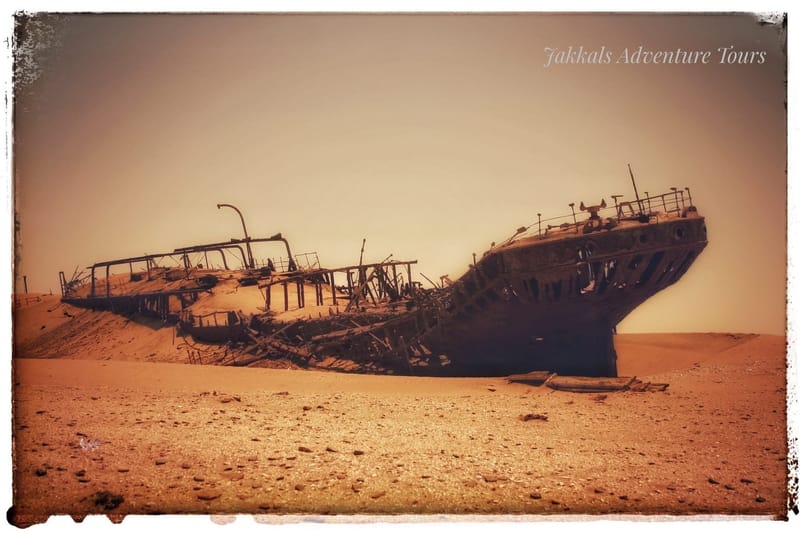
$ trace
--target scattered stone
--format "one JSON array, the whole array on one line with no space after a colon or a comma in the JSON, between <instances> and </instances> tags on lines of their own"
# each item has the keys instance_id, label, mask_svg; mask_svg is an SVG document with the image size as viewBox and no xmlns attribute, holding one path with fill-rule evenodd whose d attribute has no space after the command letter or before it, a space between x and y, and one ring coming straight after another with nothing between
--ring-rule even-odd
<instances>
[{"instance_id":1,"label":"scattered stone","mask_svg":"<svg viewBox=\"0 0 800 533\"><path fill-rule=\"evenodd\" d=\"M474 480L466 480L463 484L467 487L473 488L477 486L477 482Z\"/></svg>"},{"instance_id":2,"label":"scattered stone","mask_svg":"<svg viewBox=\"0 0 800 533\"><path fill-rule=\"evenodd\" d=\"M594 488L594 493L599 494L601 494L605 492L604 489L597 487L598 488Z\"/></svg>"},{"instance_id":3,"label":"scattered stone","mask_svg":"<svg viewBox=\"0 0 800 533\"><path fill-rule=\"evenodd\" d=\"M719 482L713 478L708 478L708 483L716 485L720 483Z\"/></svg>"},{"instance_id":4,"label":"scattered stone","mask_svg":"<svg viewBox=\"0 0 800 533\"><path fill-rule=\"evenodd\" d=\"M341 480L346 479L347 475L342 473L338 473L335 475L336 479Z\"/></svg>"},{"instance_id":5,"label":"scattered stone","mask_svg":"<svg viewBox=\"0 0 800 533\"><path fill-rule=\"evenodd\" d=\"M101 506L106 510L110 510L114 509L120 505L124 501L124 497L120 495L114 494L108 491L100 491L94 494L94 504Z\"/></svg>"},{"instance_id":6,"label":"scattered stone","mask_svg":"<svg viewBox=\"0 0 800 533\"><path fill-rule=\"evenodd\" d=\"M258 508L264 510L269 510L271 507L271 505L267 503L263 503L258 505Z\"/></svg>"},{"instance_id":7,"label":"scattered stone","mask_svg":"<svg viewBox=\"0 0 800 533\"><path fill-rule=\"evenodd\" d=\"M354 450L353 453L356 456L364 455L364 451L360 450Z\"/></svg>"},{"instance_id":8,"label":"scattered stone","mask_svg":"<svg viewBox=\"0 0 800 533\"><path fill-rule=\"evenodd\" d=\"M252 462L254 462L258 460L257 456L249 456L247 459L247 461Z\"/></svg>"},{"instance_id":9,"label":"scattered stone","mask_svg":"<svg viewBox=\"0 0 800 533\"><path fill-rule=\"evenodd\" d=\"M202 490L198 491L196 495L199 500L206 501L210 501L218 498L223 494L219 491L213 490Z\"/></svg>"},{"instance_id":10,"label":"scattered stone","mask_svg":"<svg viewBox=\"0 0 800 533\"><path fill-rule=\"evenodd\" d=\"M372 499L376 499L380 498L386 494L386 491L380 491L370 495L370 496Z\"/></svg>"},{"instance_id":11,"label":"scattered stone","mask_svg":"<svg viewBox=\"0 0 800 533\"><path fill-rule=\"evenodd\" d=\"M749 484L753 483L753 481L747 478L742 478L741 477L740 482L744 484Z\"/></svg>"},{"instance_id":12,"label":"scattered stone","mask_svg":"<svg viewBox=\"0 0 800 533\"><path fill-rule=\"evenodd\" d=\"M203 482L205 481L204 477L197 475L193 477L193 479L194 481L200 483L198 482Z\"/></svg>"},{"instance_id":13,"label":"scattered stone","mask_svg":"<svg viewBox=\"0 0 800 533\"><path fill-rule=\"evenodd\" d=\"M312 408L313 407L309 406L306 405L302 407L303 411L308 411L312 409Z\"/></svg>"},{"instance_id":14,"label":"scattered stone","mask_svg":"<svg viewBox=\"0 0 800 533\"><path fill-rule=\"evenodd\" d=\"M47 473L47 471L43 468L37 468L34 473L38 477L42 477L46 475Z\"/></svg>"},{"instance_id":15,"label":"scattered stone","mask_svg":"<svg viewBox=\"0 0 800 533\"><path fill-rule=\"evenodd\" d=\"M224 472L221 476L231 481L238 481L244 478L244 474L243 474L239 472Z\"/></svg>"},{"instance_id":16,"label":"scattered stone","mask_svg":"<svg viewBox=\"0 0 800 533\"><path fill-rule=\"evenodd\" d=\"M303 491L305 487L303 484L296 484L294 488L297 491Z\"/></svg>"},{"instance_id":17,"label":"scattered stone","mask_svg":"<svg viewBox=\"0 0 800 533\"><path fill-rule=\"evenodd\" d=\"M362 489L364 487L364 483L362 482L357 481L352 483L351 488L355 493L359 493Z\"/></svg>"},{"instance_id":18,"label":"scattered stone","mask_svg":"<svg viewBox=\"0 0 800 533\"><path fill-rule=\"evenodd\" d=\"M75 472L75 476L77 477L81 477L85 476L86 472L86 471L82 469L80 470Z\"/></svg>"},{"instance_id":19,"label":"scattered stone","mask_svg":"<svg viewBox=\"0 0 800 533\"><path fill-rule=\"evenodd\" d=\"M628 496L626 495L621 495L620 494L619 499L624 500L628 500Z\"/></svg>"},{"instance_id":20,"label":"scattered stone","mask_svg":"<svg viewBox=\"0 0 800 533\"><path fill-rule=\"evenodd\" d=\"M494 475L486 474L485 474L481 477L483 477L484 481L488 483L492 483L498 481L498 477Z\"/></svg>"},{"instance_id":21,"label":"scattered stone","mask_svg":"<svg viewBox=\"0 0 800 533\"><path fill-rule=\"evenodd\" d=\"M729 484L725 484L724 487L726 489L731 491L735 491L735 487Z\"/></svg>"},{"instance_id":22,"label":"scattered stone","mask_svg":"<svg viewBox=\"0 0 800 533\"><path fill-rule=\"evenodd\" d=\"M763 503L767 500L761 496L759 496L755 498L755 501L759 503Z\"/></svg>"},{"instance_id":23,"label":"scattered stone","mask_svg":"<svg viewBox=\"0 0 800 533\"><path fill-rule=\"evenodd\" d=\"M519 419L524 422L531 420L540 420L547 421L548 419L547 415L541 414L533 414L529 413L527 414L521 415L520 414Z\"/></svg>"},{"instance_id":24,"label":"scattered stone","mask_svg":"<svg viewBox=\"0 0 800 533\"><path fill-rule=\"evenodd\" d=\"M159 459L155 460L155 465L159 466L162 465L166 464L166 460L162 459Z\"/></svg>"},{"instance_id":25,"label":"scattered stone","mask_svg":"<svg viewBox=\"0 0 800 533\"><path fill-rule=\"evenodd\" d=\"M552 499L551 502L552 505L560 505L560 502L554 499Z\"/></svg>"},{"instance_id":26,"label":"scattered stone","mask_svg":"<svg viewBox=\"0 0 800 533\"><path fill-rule=\"evenodd\" d=\"M538 492L532 492L530 495L531 498L535 500L538 500L542 498L542 495Z\"/></svg>"},{"instance_id":27,"label":"scattered stone","mask_svg":"<svg viewBox=\"0 0 800 533\"><path fill-rule=\"evenodd\" d=\"M251 484L251 488L256 489L258 489L262 487L262 484L257 482L255 482Z\"/></svg>"},{"instance_id":28,"label":"scattered stone","mask_svg":"<svg viewBox=\"0 0 800 533\"><path fill-rule=\"evenodd\" d=\"M191 467L192 466L188 463L183 463L182 465L181 463L181 468L184 469L190 469Z\"/></svg>"},{"instance_id":29,"label":"scattered stone","mask_svg":"<svg viewBox=\"0 0 800 533\"><path fill-rule=\"evenodd\" d=\"M486 389L491 392L495 392L497 388L489 387Z\"/></svg>"},{"instance_id":30,"label":"scattered stone","mask_svg":"<svg viewBox=\"0 0 800 533\"><path fill-rule=\"evenodd\" d=\"M304 446L300 446L298 449L298 451L306 453L309 453L313 451L309 448Z\"/></svg>"},{"instance_id":31,"label":"scattered stone","mask_svg":"<svg viewBox=\"0 0 800 533\"><path fill-rule=\"evenodd\" d=\"M329 446L327 448L326 446L326 451L329 452L333 453L337 453L337 450Z\"/></svg>"}]
</instances>

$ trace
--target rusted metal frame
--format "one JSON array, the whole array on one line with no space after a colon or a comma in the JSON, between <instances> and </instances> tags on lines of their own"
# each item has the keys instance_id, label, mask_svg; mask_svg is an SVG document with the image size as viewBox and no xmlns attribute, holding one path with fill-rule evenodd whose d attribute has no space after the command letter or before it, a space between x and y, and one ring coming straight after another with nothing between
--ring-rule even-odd
<instances>
[{"instance_id":1,"label":"rusted metal frame","mask_svg":"<svg viewBox=\"0 0 800 533\"><path fill-rule=\"evenodd\" d=\"M242 257L242 264L246 269L247 261L244 249L239 244L233 243L214 243L216 244L191 246L190 247L178 248L174 250L173 254L183 254L184 256L189 253L205 253L209 251L218 251L222 254L223 264L226 270L229 269L224 254L224 250L232 248L238 249Z\"/></svg>"},{"instance_id":2,"label":"rusted metal frame","mask_svg":"<svg viewBox=\"0 0 800 533\"><path fill-rule=\"evenodd\" d=\"M300 273L279 278L259 287L265 289L265 309L271 309L271 286L278 284L284 285L284 311L288 311L288 282L298 282L298 306L302 308L305 304L304 283L307 277L306 273ZM323 277L328 276L331 287L333 305L337 303L335 280L334 276L338 271L347 274L348 291L352 299L354 293L353 286L352 272L353 266L334 269L326 269L317 271L313 274ZM416 260L410 261L390 261L366 265L361 265L365 272L370 268L379 267L392 266L396 276L396 265L407 265L410 272L410 264L417 264ZM367 277L367 283L376 278L385 293L387 287L391 287L391 283L386 272L381 268L380 271L383 275L384 279L374 271ZM315 280L315 289L318 305L324 305L324 291L321 284ZM362 284L359 288L367 293L375 303L375 298L367 284ZM400 294L399 286L396 293Z\"/></svg>"}]
</instances>

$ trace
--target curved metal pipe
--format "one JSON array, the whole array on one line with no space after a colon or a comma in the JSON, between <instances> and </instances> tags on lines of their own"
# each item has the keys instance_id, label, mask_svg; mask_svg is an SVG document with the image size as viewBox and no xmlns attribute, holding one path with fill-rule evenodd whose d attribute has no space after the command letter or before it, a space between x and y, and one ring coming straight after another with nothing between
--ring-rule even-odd
<instances>
[{"instance_id":1,"label":"curved metal pipe","mask_svg":"<svg viewBox=\"0 0 800 533\"><path fill-rule=\"evenodd\" d=\"M249 263L249 268L254 270L255 266L252 253L250 245L250 238L248 234L243 216L240 210L236 207L230 204L217 204L217 208L220 209L223 207L228 207L236 211L240 218L242 224L248 253Z\"/></svg>"}]
</instances>

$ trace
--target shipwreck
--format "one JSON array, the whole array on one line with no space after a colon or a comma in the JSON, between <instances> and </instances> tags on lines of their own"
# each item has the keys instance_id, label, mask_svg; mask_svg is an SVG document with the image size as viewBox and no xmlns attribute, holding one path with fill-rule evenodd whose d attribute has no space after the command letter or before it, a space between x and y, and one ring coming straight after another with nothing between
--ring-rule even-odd
<instances>
[{"instance_id":1,"label":"shipwreck","mask_svg":"<svg viewBox=\"0 0 800 533\"><path fill-rule=\"evenodd\" d=\"M443 275L437 283L412 271L417 260L395 260L391 256L378 263L359 262L345 267L321 268L316 253L294 255L282 233L263 238L245 238L179 248L172 251L100 262L68 278L60 272L62 301L75 306L127 314L137 313L157 317L188 339L187 354L191 362L260 366L265 360L285 358L306 366L337 368L330 361L352 361L358 371L443 375L498 375L542 371L569 375L615 377L617 373L613 336L618 323L649 297L680 280L707 244L705 220L694 206L689 188L641 197L631 174L636 199L622 202L619 194L591 205L569 203L570 213L518 228L511 237L472 257L470 268L455 282ZM226 345L225 358L202 361L202 345ZM278 244L281 252L277 257L255 258L253 248ZM258 305L246 311L236 306L244 294Z\"/></svg>"}]
</instances>

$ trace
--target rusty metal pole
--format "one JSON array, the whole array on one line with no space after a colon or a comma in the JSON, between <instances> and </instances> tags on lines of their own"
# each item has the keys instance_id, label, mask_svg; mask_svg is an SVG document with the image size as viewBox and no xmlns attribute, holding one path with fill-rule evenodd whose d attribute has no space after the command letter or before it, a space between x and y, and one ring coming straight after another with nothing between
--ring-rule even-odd
<instances>
[{"instance_id":1,"label":"rusty metal pole","mask_svg":"<svg viewBox=\"0 0 800 533\"><path fill-rule=\"evenodd\" d=\"M27 279L28 278L24 275L23 275L24 293L28 295Z\"/></svg>"},{"instance_id":2,"label":"rusty metal pole","mask_svg":"<svg viewBox=\"0 0 800 533\"><path fill-rule=\"evenodd\" d=\"M576 214L574 208L574 203L575 202L569 204L570 208L571 207L573 218L574 225L577 233L577 223Z\"/></svg>"},{"instance_id":3,"label":"rusty metal pole","mask_svg":"<svg viewBox=\"0 0 800 533\"><path fill-rule=\"evenodd\" d=\"M541 237L541 213L537 213L538 221L538 235L540 239Z\"/></svg>"},{"instance_id":4,"label":"rusty metal pole","mask_svg":"<svg viewBox=\"0 0 800 533\"><path fill-rule=\"evenodd\" d=\"M217 208L220 209L223 207L228 207L234 209L238 214L240 218L243 228L245 239L246 246L248 254L249 268L254 270L254 261L250 244L250 238L248 234L243 216L240 210L236 207L230 204L217 204Z\"/></svg>"}]
</instances>

